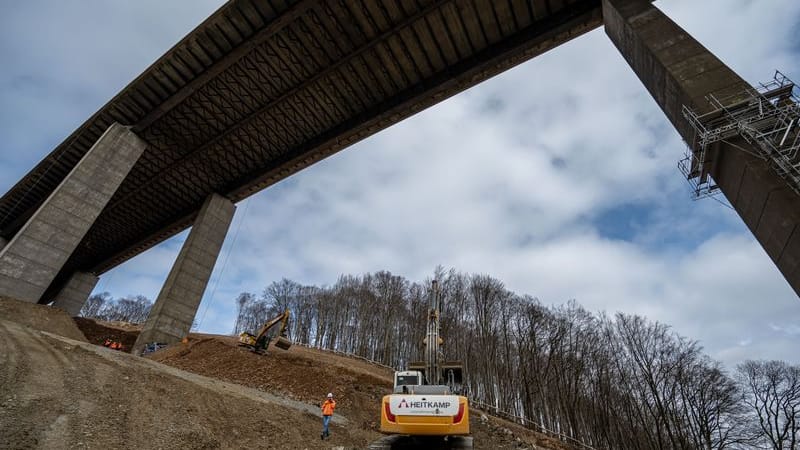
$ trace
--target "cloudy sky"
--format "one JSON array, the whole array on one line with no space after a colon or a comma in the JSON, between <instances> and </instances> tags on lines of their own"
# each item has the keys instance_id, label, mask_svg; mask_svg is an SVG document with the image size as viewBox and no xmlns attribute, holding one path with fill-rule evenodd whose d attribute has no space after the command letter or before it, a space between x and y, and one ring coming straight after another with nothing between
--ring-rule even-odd
<instances>
[{"instance_id":1,"label":"cloudy sky","mask_svg":"<svg viewBox=\"0 0 800 450\"><path fill-rule=\"evenodd\" d=\"M724 199L692 202L688 185L675 167L685 148L682 141L600 28L394 126L240 203L198 315L201 331L228 333L233 325L233 298L241 291L259 292L268 282L285 277L307 284L333 284L339 274L385 270L421 281L439 264L466 272L492 274L514 291L533 295L550 305L575 299L592 311L638 313L673 326L677 332L702 342L710 356L731 365L748 358L775 358L800 363L800 301ZM0 2L0 190L5 192L89 116L222 3L209 0L111 2L103 0L44 1ZM795 0L659 0L656 4L751 83L770 79L775 68L800 80L800 3ZM154 299L187 233L183 233L102 276L96 290L114 295L143 294Z\"/></svg>"}]
</instances>

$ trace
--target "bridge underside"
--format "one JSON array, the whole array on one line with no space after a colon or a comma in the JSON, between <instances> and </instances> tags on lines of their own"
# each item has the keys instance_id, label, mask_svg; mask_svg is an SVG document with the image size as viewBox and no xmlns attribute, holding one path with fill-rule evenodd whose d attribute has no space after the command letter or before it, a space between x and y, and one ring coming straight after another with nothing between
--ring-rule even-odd
<instances>
[{"instance_id":1,"label":"bridge underside","mask_svg":"<svg viewBox=\"0 0 800 450\"><path fill-rule=\"evenodd\" d=\"M602 25L601 0L468 0L280 1L233 0L226 4L143 73L53 151L0 200L0 237L10 240L113 122L129 125L149 145L40 301L47 302L76 271L100 274L190 226L209 194L219 193L236 202L368 136L484 80Z\"/></svg>"}]
</instances>

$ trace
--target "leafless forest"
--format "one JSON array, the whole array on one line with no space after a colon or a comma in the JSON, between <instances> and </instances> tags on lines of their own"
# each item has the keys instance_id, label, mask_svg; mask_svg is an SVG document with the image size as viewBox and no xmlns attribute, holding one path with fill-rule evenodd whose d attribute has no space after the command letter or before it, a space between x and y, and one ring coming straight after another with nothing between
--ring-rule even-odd
<instances>
[{"instance_id":1,"label":"leafless forest","mask_svg":"<svg viewBox=\"0 0 800 450\"><path fill-rule=\"evenodd\" d=\"M625 449L732 449L739 448L800 449L800 367L777 361L744 361L731 373L703 353L699 343L673 333L670 326L620 312L613 316L589 312L573 301L561 306L544 306L534 297L509 292L500 281L488 275L468 275L439 268L432 276L440 280L443 305L442 326L446 359L462 361L467 372L468 396L598 448ZM286 279L270 284L261 293L241 293L236 300L237 316L234 333L257 330L266 319L289 307L292 317L288 334L293 341L355 354L402 369L408 361L420 359L430 282L413 282L386 272L356 276L344 275L333 286L305 286Z\"/></svg>"}]
</instances>

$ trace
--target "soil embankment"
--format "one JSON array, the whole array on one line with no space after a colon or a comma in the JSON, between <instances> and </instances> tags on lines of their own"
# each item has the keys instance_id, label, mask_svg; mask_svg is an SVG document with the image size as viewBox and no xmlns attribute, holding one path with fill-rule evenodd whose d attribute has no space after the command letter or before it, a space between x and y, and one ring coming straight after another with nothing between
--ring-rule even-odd
<instances>
[{"instance_id":1,"label":"soil embankment","mask_svg":"<svg viewBox=\"0 0 800 450\"><path fill-rule=\"evenodd\" d=\"M96 345L103 345L106 340L115 341L121 343L125 352L130 352L141 330L141 326L119 322L113 322L107 323L87 318L77 317L73 320L88 341L89 342Z\"/></svg>"},{"instance_id":2,"label":"soil embankment","mask_svg":"<svg viewBox=\"0 0 800 450\"><path fill-rule=\"evenodd\" d=\"M0 441L12 448L316 448L310 439L318 430L318 419L311 414L264 399L236 387L206 379L177 376L165 367L140 358L30 329L0 319L0 335L6 344L0 353L3 369L0 373Z\"/></svg>"},{"instance_id":3,"label":"soil embankment","mask_svg":"<svg viewBox=\"0 0 800 450\"><path fill-rule=\"evenodd\" d=\"M363 361L294 345L286 352L271 346L267 355L257 355L237 346L235 337L192 334L187 344L178 344L143 359L88 343L74 322L61 310L0 298L0 448L178 448L198 449L271 448L278 449L363 448L379 437L377 412L381 398L391 387L391 371ZM559 443L510 423L473 411L471 423L476 449L565 449ZM77 323L90 342L100 345L107 338L122 341L128 349L138 333L135 326L78 319ZM330 439L321 442L318 404L327 392L336 393L338 405Z\"/></svg>"},{"instance_id":4,"label":"soil embankment","mask_svg":"<svg viewBox=\"0 0 800 450\"><path fill-rule=\"evenodd\" d=\"M52 333L80 341L86 342L86 338L70 316L62 310L48 306L29 303L6 297L0 295L0 319L8 320L33 329L42 330L46 330Z\"/></svg>"}]
</instances>

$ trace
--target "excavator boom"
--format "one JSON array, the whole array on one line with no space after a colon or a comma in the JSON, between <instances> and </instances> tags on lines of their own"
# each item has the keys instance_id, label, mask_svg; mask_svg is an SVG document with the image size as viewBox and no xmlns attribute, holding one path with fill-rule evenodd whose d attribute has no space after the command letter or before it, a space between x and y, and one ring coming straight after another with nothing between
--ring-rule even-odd
<instances>
[{"instance_id":1,"label":"excavator boom","mask_svg":"<svg viewBox=\"0 0 800 450\"><path fill-rule=\"evenodd\" d=\"M423 342L425 346L424 361L417 361L408 363L408 370L421 372L427 385L447 385L453 393L460 393L463 383L463 364L459 361L445 361L441 349L444 342L440 335L440 317L441 299L437 280L432 281L432 293L429 302L426 336Z\"/></svg>"}]
</instances>

